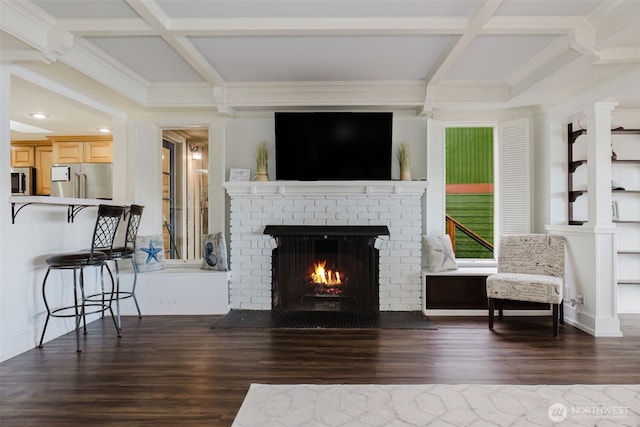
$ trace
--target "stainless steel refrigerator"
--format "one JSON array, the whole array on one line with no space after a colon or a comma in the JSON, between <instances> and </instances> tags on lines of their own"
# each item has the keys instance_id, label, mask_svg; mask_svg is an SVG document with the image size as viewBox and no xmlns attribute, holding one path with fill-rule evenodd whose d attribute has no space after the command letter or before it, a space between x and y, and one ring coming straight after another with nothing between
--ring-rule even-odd
<instances>
[{"instance_id":1,"label":"stainless steel refrigerator","mask_svg":"<svg viewBox=\"0 0 640 427\"><path fill-rule=\"evenodd\" d=\"M80 164L56 164L51 166L51 196L56 197L100 199L112 199L113 195L112 163L82 163Z\"/></svg>"}]
</instances>

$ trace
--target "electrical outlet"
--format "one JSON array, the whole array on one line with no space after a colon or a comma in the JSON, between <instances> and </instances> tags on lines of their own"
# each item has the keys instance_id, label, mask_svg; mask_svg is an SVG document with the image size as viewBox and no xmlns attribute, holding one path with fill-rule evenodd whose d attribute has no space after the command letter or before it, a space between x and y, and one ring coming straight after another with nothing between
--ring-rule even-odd
<instances>
[{"instance_id":1,"label":"electrical outlet","mask_svg":"<svg viewBox=\"0 0 640 427\"><path fill-rule=\"evenodd\" d=\"M582 295L577 295L576 298L576 302L580 305L584 305L584 296Z\"/></svg>"}]
</instances>

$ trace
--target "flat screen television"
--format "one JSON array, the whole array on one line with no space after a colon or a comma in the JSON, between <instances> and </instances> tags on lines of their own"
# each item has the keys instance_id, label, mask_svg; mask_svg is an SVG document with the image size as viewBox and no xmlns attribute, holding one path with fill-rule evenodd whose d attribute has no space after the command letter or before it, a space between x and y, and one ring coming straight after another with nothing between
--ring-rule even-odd
<instances>
[{"instance_id":1,"label":"flat screen television","mask_svg":"<svg viewBox=\"0 0 640 427\"><path fill-rule=\"evenodd\" d=\"M275 140L276 180L390 180L392 159L392 112L275 112Z\"/></svg>"}]
</instances>

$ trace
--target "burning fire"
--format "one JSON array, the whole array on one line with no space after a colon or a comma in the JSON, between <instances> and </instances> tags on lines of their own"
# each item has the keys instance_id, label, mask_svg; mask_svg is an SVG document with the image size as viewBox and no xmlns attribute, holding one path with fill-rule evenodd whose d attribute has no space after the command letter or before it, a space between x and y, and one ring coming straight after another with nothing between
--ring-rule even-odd
<instances>
[{"instance_id":1,"label":"burning fire","mask_svg":"<svg viewBox=\"0 0 640 427\"><path fill-rule=\"evenodd\" d=\"M342 284L341 276L341 272L334 272L331 270L326 270L326 259L325 261L314 263L314 270L311 274L311 281L316 284L320 284L333 286Z\"/></svg>"}]
</instances>

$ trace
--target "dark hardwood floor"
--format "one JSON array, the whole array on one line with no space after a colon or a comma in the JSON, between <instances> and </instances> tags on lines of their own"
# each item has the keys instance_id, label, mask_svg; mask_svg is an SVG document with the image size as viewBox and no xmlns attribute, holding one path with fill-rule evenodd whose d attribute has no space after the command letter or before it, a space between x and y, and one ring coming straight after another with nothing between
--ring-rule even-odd
<instances>
[{"instance_id":1,"label":"dark hardwood floor","mask_svg":"<svg viewBox=\"0 0 640 427\"><path fill-rule=\"evenodd\" d=\"M89 324L89 332L83 340L84 351L76 354L74 333L70 333L0 364L0 426L127 425L187 425L230 426L251 383L379 383L383 384L456 383L566 384L581 383L640 383L640 319L636 316L623 316L624 338L595 338L568 325L561 326L559 339L551 338L550 318L509 318L497 322L495 332L488 331L486 318L432 318L439 330L328 330L210 329L219 316L150 316L142 318L125 317L123 336L117 339L110 318Z\"/></svg>"}]
</instances>

